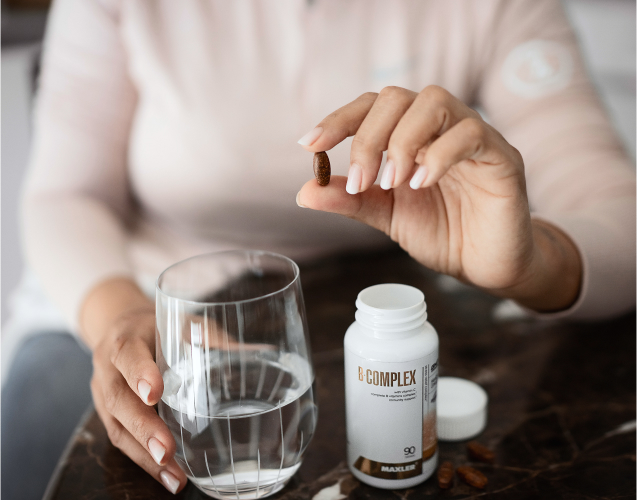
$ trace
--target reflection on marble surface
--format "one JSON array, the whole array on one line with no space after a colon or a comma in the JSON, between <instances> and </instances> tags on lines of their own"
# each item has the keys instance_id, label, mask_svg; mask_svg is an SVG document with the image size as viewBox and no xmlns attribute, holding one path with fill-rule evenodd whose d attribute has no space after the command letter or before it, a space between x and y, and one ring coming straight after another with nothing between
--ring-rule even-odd
<instances>
[{"instance_id":1,"label":"reflection on marble surface","mask_svg":"<svg viewBox=\"0 0 637 500\"><path fill-rule=\"evenodd\" d=\"M435 274L416 264L402 252L340 258L301 269L316 370L319 418L316 434L302 467L286 488L272 498L289 500L481 498L498 499L635 499L635 313L615 320L585 324L533 321L493 322L491 312L498 300L470 288L439 289ZM485 491L476 490L456 479L452 488L443 492L432 478L416 488L393 491L377 490L356 481L344 465L345 447L343 360L342 342L344 333L354 316L356 295L362 288L381 282L397 282L417 286L425 292L430 320L439 331L441 375L467 378L482 385L490 397L487 429L476 439L496 452L495 464L472 463L467 457L465 443L440 443L440 461L451 460L455 466L470 465L483 472L490 481ZM176 498L108 443L105 431L94 412L79 430L47 497L54 499L163 499ZM203 500L203 495L190 484L177 498Z\"/></svg>"}]
</instances>

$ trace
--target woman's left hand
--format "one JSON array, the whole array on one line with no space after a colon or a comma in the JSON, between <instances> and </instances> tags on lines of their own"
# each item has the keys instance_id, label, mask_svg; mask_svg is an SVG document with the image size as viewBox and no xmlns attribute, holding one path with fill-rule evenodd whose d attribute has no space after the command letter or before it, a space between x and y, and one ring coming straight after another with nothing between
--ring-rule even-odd
<instances>
[{"instance_id":1,"label":"woman's left hand","mask_svg":"<svg viewBox=\"0 0 637 500\"><path fill-rule=\"evenodd\" d=\"M326 117L316 128L299 141L309 152L327 151L347 137L354 135L348 179L333 176L329 186L321 187L314 179L305 184L296 198L300 206L341 214L360 221L383 231L425 266L485 289L496 295L515 299L527 306L540 310L558 310L570 306L577 298L581 277L581 264L576 247L566 235L550 224L531 220L527 198L523 160L520 153L474 111L440 87L430 86L418 94L398 87L387 87L378 94L367 93ZM373 185L379 173L383 151L387 151L387 160L379 186Z\"/></svg>"}]
</instances>

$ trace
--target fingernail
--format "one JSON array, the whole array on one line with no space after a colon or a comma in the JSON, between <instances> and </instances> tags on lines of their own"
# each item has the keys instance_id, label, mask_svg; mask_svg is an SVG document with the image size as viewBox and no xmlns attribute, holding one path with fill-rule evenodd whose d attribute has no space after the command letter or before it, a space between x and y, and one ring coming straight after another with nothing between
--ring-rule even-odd
<instances>
[{"instance_id":1,"label":"fingernail","mask_svg":"<svg viewBox=\"0 0 637 500\"><path fill-rule=\"evenodd\" d=\"M165 454L166 450L165 448L159 440L153 437L148 441L148 447L151 454L153 458L159 466L161 463L161 461Z\"/></svg>"},{"instance_id":2,"label":"fingernail","mask_svg":"<svg viewBox=\"0 0 637 500\"><path fill-rule=\"evenodd\" d=\"M138 392L143 401L147 404L150 404L148 400L148 397L151 390L151 388L150 384L146 381L142 379L138 383Z\"/></svg>"},{"instance_id":3,"label":"fingernail","mask_svg":"<svg viewBox=\"0 0 637 500\"><path fill-rule=\"evenodd\" d=\"M360 166L355 163L350 166L348 174L348 180L346 186L346 191L350 194L355 195L360 191L362 179L362 171Z\"/></svg>"},{"instance_id":4,"label":"fingernail","mask_svg":"<svg viewBox=\"0 0 637 500\"><path fill-rule=\"evenodd\" d=\"M424 165L420 165L410 181L410 187L415 190L421 188L428 175L428 168Z\"/></svg>"},{"instance_id":5,"label":"fingernail","mask_svg":"<svg viewBox=\"0 0 637 500\"><path fill-rule=\"evenodd\" d=\"M298 140L298 144L305 146L311 146L320 136L323 132L323 127L317 127L312 130L306 134L300 139Z\"/></svg>"},{"instance_id":6,"label":"fingernail","mask_svg":"<svg viewBox=\"0 0 637 500\"><path fill-rule=\"evenodd\" d=\"M387 160L380 183L380 187L385 190L389 190L392 186L395 178L395 166L392 160Z\"/></svg>"},{"instance_id":7,"label":"fingernail","mask_svg":"<svg viewBox=\"0 0 637 500\"><path fill-rule=\"evenodd\" d=\"M296 203L299 207L304 208L306 208L306 206L301 203L300 200L300 191L299 191L296 196Z\"/></svg>"},{"instance_id":8,"label":"fingernail","mask_svg":"<svg viewBox=\"0 0 637 500\"><path fill-rule=\"evenodd\" d=\"M176 494L178 488L180 484L179 480L171 473L167 471L161 471L160 476L161 480L164 485L172 494Z\"/></svg>"}]
</instances>

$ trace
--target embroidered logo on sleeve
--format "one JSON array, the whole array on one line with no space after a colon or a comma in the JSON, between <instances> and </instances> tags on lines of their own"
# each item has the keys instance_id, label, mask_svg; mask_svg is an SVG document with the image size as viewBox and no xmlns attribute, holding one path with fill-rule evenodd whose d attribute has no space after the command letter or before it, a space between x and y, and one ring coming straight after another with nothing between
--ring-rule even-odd
<instances>
[{"instance_id":1,"label":"embroidered logo on sleeve","mask_svg":"<svg viewBox=\"0 0 637 500\"><path fill-rule=\"evenodd\" d=\"M508 90L519 96L532 99L537 98L553 93L566 87L572 79L574 67L574 60L568 48L562 44L553 41L537 40L531 40L514 48L506 58L502 67L502 75L503 81Z\"/></svg>"}]
</instances>

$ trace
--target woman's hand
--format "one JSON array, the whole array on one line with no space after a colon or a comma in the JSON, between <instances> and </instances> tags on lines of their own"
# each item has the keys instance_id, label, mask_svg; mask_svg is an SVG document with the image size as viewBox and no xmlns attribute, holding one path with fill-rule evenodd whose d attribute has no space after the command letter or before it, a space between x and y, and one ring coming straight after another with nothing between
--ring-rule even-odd
<instances>
[{"instance_id":1,"label":"woman's hand","mask_svg":"<svg viewBox=\"0 0 637 500\"><path fill-rule=\"evenodd\" d=\"M91 385L94 404L113 444L173 493L178 491L185 486L187 479L173 458L177 446L168 428L153 408L163 394L163 381L159 370L154 361L155 343L155 317L154 308L134 284L124 279L107 282L97 287L89 296L84 307L84 336L93 351L93 374ZM106 319L115 316L112 321Z\"/></svg>"},{"instance_id":2,"label":"woman's hand","mask_svg":"<svg viewBox=\"0 0 637 500\"><path fill-rule=\"evenodd\" d=\"M418 94L402 88L387 87L378 94L367 93L328 116L312 131L299 141L308 151L327 151L349 136L354 135L348 179L335 176L327 187L320 187L315 180L307 182L296 197L301 206L342 214L382 230L425 266L485 289L496 295L515 299L531 308L548 311L566 308L576 300L581 280L581 264L577 250L569 238L550 224L530 220L523 161L520 154L496 130L481 119L480 115L440 87L430 86ZM379 172L383 151L387 151L387 160L379 186L373 186Z\"/></svg>"}]
</instances>

